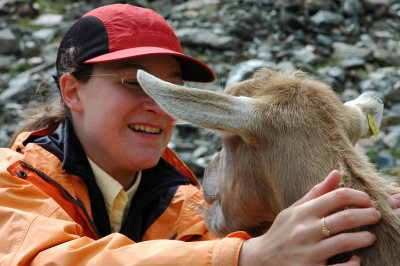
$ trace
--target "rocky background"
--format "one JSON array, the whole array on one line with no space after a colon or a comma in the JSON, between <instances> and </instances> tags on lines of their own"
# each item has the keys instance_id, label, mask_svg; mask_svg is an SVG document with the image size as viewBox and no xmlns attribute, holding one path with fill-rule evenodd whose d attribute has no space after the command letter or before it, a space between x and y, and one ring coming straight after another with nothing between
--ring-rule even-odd
<instances>
[{"instance_id":1,"label":"rocky background","mask_svg":"<svg viewBox=\"0 0 400 266\"><path fill-rule=\"evenodd\" d=\"M344 102L350 100L369 89L379 93L385 104L384 117L380 136L359 142L379 170L395 179L399 176L400 144L400 5L398 0L251 0L236 1L216 0L193 0L189 1L169 0L139 0L135 1L120 1L154 9L166 18L176 31L185 52L209 64L218 77L214 83L194 85L214 90L221 90L228 85L246 78L259 67L265 66L277 69L288 66L303 70L331 85ZM115 3L118 1L54 1L0 0L0 146L6 146L10 137L22 123L20 116L29 102L39 98L45 99L50 91L57 90L51 76L55 71L54 64L58 45L62 36L75 20L88 11L100 5ZM170 144L201 178L205 166L221 145L216 136L190 125L179 125Z\"/></svg>"}]
</instances>

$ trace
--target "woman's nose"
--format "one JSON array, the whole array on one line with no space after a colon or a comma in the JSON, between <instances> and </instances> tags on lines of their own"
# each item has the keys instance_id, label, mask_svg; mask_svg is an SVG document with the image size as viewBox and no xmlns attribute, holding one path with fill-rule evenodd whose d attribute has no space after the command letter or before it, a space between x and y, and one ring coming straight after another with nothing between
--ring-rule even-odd
<instances>
[{"instance_id":1,"label":"woman's nose","mask_svg":"<svg viewBox=\"0 0 400 266\"><path fill-rule=\"evenodd\" d=\"M143 109L147 111L155 113L161 115L165 115L166 113L157 103L156 101L147 95L143 101Z\"/></svg>"}]
</instances>

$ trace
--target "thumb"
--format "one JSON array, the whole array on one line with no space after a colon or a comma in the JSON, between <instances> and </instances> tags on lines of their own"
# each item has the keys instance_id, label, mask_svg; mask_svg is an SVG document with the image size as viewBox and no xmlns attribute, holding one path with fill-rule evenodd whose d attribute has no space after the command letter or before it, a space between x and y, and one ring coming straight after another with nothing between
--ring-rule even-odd
<instances>
[{"instance_id":1,"label":"thumb","mask_svg":"<svg viewBox=\"0 0 400 266\"><path fill-rule=\"evenodd\" d=\"M316 185L302 198L293 204L293 206L296 206L316 198L320 196L336 189L337 189L341 180L341 175L339 171L337 170L333 170L322 182Z\"/></svg>"}]
</instances>

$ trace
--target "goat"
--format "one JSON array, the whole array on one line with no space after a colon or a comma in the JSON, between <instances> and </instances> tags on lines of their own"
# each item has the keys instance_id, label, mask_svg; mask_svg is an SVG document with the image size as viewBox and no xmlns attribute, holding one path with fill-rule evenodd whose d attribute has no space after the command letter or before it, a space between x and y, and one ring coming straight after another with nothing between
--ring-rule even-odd
<instances>
[{"instance_id":1,"label":"goat","mask_svg":"<svg viewBox=\"0 0 400 266\"><path fill-rule=\"evenodd\" d=\"M247 232L252 236L257 236L266 232L279 212L291 205L305 194L333 170L338 169L341 173L343 186L363 191L369 195L382 215L382 219L378 224L361 228L372 232L378 237L373 247L361 249L354 252L362 258L363 265L398 265L400 261L400 220L393 213L387 201L390 195L399 191L385 182L365 155L354 147L356 143L361 137L372 136L366 114L370 114L380 124L383 108L382 102L370 92L346 104L342 103L332 89L324 83L311 78L301 71L276 71L264 68L256 72L250 79L230 86L221 93L174 85L160 80L141 70L137 71L138 80L144 90L167 112L173 116L201 127L220 132L222 149L205 170L203 185L205 200L211 204L205 216L205 220L210 230L217 235L222 236L234 231L242 230Z\"/></svg>"}]
</instances>

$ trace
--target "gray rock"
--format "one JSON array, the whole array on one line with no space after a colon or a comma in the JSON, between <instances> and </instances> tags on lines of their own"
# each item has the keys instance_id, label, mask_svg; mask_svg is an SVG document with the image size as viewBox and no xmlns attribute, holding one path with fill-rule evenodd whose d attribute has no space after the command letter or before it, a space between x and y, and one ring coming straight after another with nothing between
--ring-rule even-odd
<instances>
[{"instance_id":1,"label":"gray rock","mask_svg":"<svg viewBox=\"0 0 400 266\"><path fill-rule=\"evenodd\" d=\"M393 155L387 152L383 153L378 154L376 157L375 157L371 159L372 163L376 166L376 168L382 171L384 170L388 170L396 168L397 164L396 159Z\"/></svg>"},{"instance_id":2,"label":"gray rock","mask_svg":"<svg viewBox=\"0 0 400 266\"><path fill-rule=\"evenodd\" d=\"M395 1L393 0L363 0L365 6L366 6L372 9L373 8L378 8L383 6L384 7L388 7Z\"/></svg>"},{"instance_id":3,"label":"gray rock","mask_svg":"<svg viewBox=\"0 0 400 266\"><path fill-rule=\"evenodd\" d=\"M253 59L251 60L245 61L240 63L233 67L231 71L228 76L226 83L226 86L236 83L248 78L258 69L264 67L268 67L274 69L278 69L278 67L276 64L266 61L258 59Z\"/></svg>"},{"instance_id":4,"label":"gray rock","mask_svg":"<svg viewBox=\"0 0 400 266\"><path fill-rule=\"evenodd\" d=\"M0 55L0 70L8 70L10 66L15 60L15 56L6 56Z\"/></svg>"},{"instance_id":5,"label":"gray rock","mask_svg":"<svg viewBox=\"0 0 400 266\"><path fill-rule=\"evenodd\" d=\"M207 46L220 49L231 49L237 47L239 41L235 38L231 36L217 34L209 30L200 29L192 28L184 28L174 31L183 44L188 45L203 46Z\"/></svg>"},{"instance_id":6,"label":"gray rock","mask_svg":"<svg viewBox=\"0 0 400 266\"><path fill-rule=\"evenodd\" d=\"M213 7L221 2L218 0L191 0L175 6L172 9L172 13L179 12L181 12L189 10L200 10L206 8Z\"/></svg>"},{"instance_id":7,"label":"gray rock","mask_svg":"<svg viewBox=\"0 0 400 266\"><path fill-rule=\"evenodd\" d=\"M18 52L19 50L19 42L16 35L11 31L12 30L7 28L5 29L1 29L0 32L0 54L14 54Z\"/></svg>"},{"instance_id":8,"label":"gray rock","mask_svg":"<svg viewBox=\"0 0 400 266\"><path fill-rule=\"evenodd\" d=\"M0 94L0 104L4 104L10 101L18 101L25 98L26 97L26 93L29 88L31 88L32 82L29 74L22 73L11 80L10 80L8 88Z\"/></svg>"},{"instance_id":9,"label":"gray rock","mask_svg":"<svg viewBox=\"0 0 400 266\"><path fill-rule=\"evenodd\" d=\"M364 58L368 57L371 53L369 49L355 45L350 44L341 42L334 42L333 45L334 51L335 53L338 57L347 59L348 58Z\"/></svg>"},{"instance_id":10,"label":"gray rock","mask_svg":"<svg viewBox=\"0 0 400 266\"><path fill-rule=\"evenodd\" d=\"M317 0L307 0L302 2L304 2L304 9L310 12L312 12L322 10L338 10L338 8L335 2L336 1Z\"/></svg>"},{"instance_id":11,"label":"gray rock","mask_svg":"<svg viewBox=\"0 0 400 266\"><path fill-rule=\"evenodd\" d=\"M357 90L353 89L345 89L341 95L340 99L341 99L342 102L345 102L353 100L359 96L360 94Z\"/></svg>"},{"instance_id":12,"label":"gray rock","mask_svg":"<svg viewBox=\"0 0 400 266\"><path fill-rule=\"evenodd\" d=\"M269 46L269 45L263 43L258 46L257 54L256 58L269 61L273 59L273 55Z\"/></svg>"},{"instance_id":13,"label":"gray rock","mask_svg":"<svg viewBox=\"0 0 400 266\"><path fill-rule=\"evenodd\" d=\"M62 19L63 21L64 16L59 14L43 14L38 17L30 23L31 25L40 26L56 26L61 23Z\"/></svg>"},{"instance_id":14,"label":"gray rock","mask_svg":"<svg viewBox=\"0 0 400 266\"><path fill-rule=\"evenodd\" d=\"M384 137L383 142L385 144L391 149L396 148L400 145L400 126L394 126L389 128L389 133Z\"/></svg>"},{"instance_id":15,"label":"gray rock","mask_svg":"<svg viewBox=\"0 0 400 266\"><path fill-rule=\"evenodd\" d=\"M298 50L294 52L294 55L296 60L306 64L312 64L317 62L319 58L318 57L315 53L314 53L316 49L315 46L311 45L307 45L302 49Z\"/></svg>"},{"instance_id":16,"label":"gray rock","mask_svg":"<svg viewBox=\"0 0 400 266\"><path fill-rule=\"evenodd\" d=\"M328 11L323 10L319 11L314 15L310 18L311 22L316 25L328 24L329 25L337 25L341 24L344 18L343 17L341 14L329 11Z\"/></svg>"},{"instance_id":17,"label":"gray rock","mask_svg":"<svg viewBox=\"0 0 400 266\"><path fill-rule=\"evenodd\" d=\"M32 40L27 40L21 43L22 49L24 56L29 57L35 56L39 56L41 52L41 48L38 44L38 43Z\"/></svg>"},{"instance_id":18,"label":"gray rock","mask_svg":"<svg viewBox=\"0 0 400 266\"><path fill-rule=\"evenodd\" d=\"M32 66L37 66L43 63L44 62L42 57L36 56L38 57L34 57L28 58L27 63Z\"/></svg>"},{"instance_id":19,"label":"gray rock","mask_svg":"<svg viewBox=\"0 0 400 266\"><path fill-rule=\"evenodd\" d=\"M333 42L332 38L331 37L324 34L317 34L317 38L316 39L318 43L326 47L331 47Z\"/></svg>"},{"instance_id":20,"label":"gray rock","mask_svg":"<svg viewBox=\"0 0 400 266\"><path fill-rule=\"evenodd\" d=\"M198 146L193 152L192 154L193 158L198 158L203 157L206 153L207 155L208 150L209 149L205 146Z\"/></svg>"},{"instance_id":21,"label":"gray rock","mask_svg":"<svg viewBox=\"0 0 400 266\"><path fill-rule=\"evenodd\" d=\"M274 3L277 8L294 9L299 9L303 6L304 0L278 0L280 1L275 1L275 3Z\"/></svg>"},{"instance_id":22,"label":"gray rock","mask_svg":"<svg viewBox=\"0 0 400 266\"><path fill-rule=\"evenodd\" d=\"M352 58L351 58L340 61L339 66L345 69L347 69L361 67L365 64L365 60L361 58L358 58L354 57Z\"/></svg>"},{"instance_id":23,"label":"gray rock","mask_svg":"<svg viewBox=\"0 0 400 266\"><path fill-rule=\"evenodd\" d=\"M396 114L396 115L400 115L400 103L397 103L393 105L392 106L390 111Z\"/></svg>"},{"instance_id":24,"label":"gray rock","mask_svg":"<svg viewBox=\"0 0 400 266\"><path fill-rule=\"evenodd\" d=\"M391 15L400 17L400 3L396 3L391 6L390 7L388 12L390 13L388 14L392 14Z\"/></svg>"},{"instance_id":25,"label":"gray rock","mask_svg":"<svg viewBox=\"0 0 400 266\"><path fill-rule=\"evenodd\" d=\"M34 32L33 31L32 37L36 40L37 40L42 43L47 43L51 41L54 37L56 33L55 29L51 28L45 28L38 30Z\"/></svg>"},{"instance_id":26,"label":"gray rock","mask_svg":"<svg viewBox=\"0 0 400 266\"><path fill-rule=\"evenodd\" d=\"M385 91L389 91L385 94L385 100L390 101L388 102L396 103L400 102L400 84L396 82L395 87L387 87L389 88Z\"/></svg>"},{"instance_id":27,"label":"gray rock","mask_svg":"<svg viewBox=\"0 0 400 266\"><path fill-rule=\"evenodd\" d=\"M343 1L343 13L349 16L358 16L364 14L364 9L362 3L358 0L347 0Z\"/></svg>"}]
</instances>

